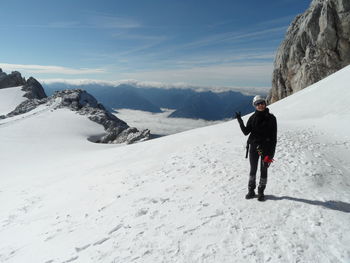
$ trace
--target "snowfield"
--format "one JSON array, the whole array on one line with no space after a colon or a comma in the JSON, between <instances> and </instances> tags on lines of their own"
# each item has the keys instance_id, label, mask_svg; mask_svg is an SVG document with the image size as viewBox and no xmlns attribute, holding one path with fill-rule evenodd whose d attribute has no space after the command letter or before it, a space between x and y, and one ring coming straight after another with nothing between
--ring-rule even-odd
<instances>
[{"instance_id":1,"label":"snowfield","mask_svg":"<svg viewBox=\"0 0 350 263\"><path fill-rule=\"evenodd\" d=\"M13 110L21 103L27 99L28 98L26 98L22 96L26 93L20 89L23 87L21 86L17 87L16 87L1 89L0 92L0 115L5 115Z\"/></svg>"},{"instance_id":2,"label":"snowfield","mask_svg":"<svg viewBox=\"0 0 350 263\"><path fill-rule=\"evenodd\" d=\"M245 154L245 138L235 120L131 145L105 145L91 143L87 138L103 132L103 128L86 118L66 109L54 110L50 108L0 121L1 152L0 197L0 262L41 262L45 263L72 262L279 262L350 262L350 88L350 66L325 79L269 107L278 120L278 141L275 161L269 170L265 202L243 199L247 191L249 167ZM7 100L4 90L0 90L0 106Z\"/></svg>"}]
</instances>

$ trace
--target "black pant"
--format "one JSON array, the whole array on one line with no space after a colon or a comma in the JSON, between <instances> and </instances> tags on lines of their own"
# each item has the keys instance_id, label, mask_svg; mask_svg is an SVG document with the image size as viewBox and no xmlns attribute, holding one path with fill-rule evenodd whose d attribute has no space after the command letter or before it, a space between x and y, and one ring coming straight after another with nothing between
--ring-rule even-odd
<instances>
[{"instance_id":1,"label":"black pant","mask_svg":"<svg viewBox=\"0 0 350 263\"><path fill-rule=\"evenodd\" d=\"M254 190L256 187L256 178L257 168L259 160L259 155L257 151L257 146L259 145L252 143L254 144L250 144L249 156L250 166L249 182L248 185L249 190ZM267 181L267 173L268 167L264 166L262 158L260 158L260 171L261 175L260 176L259 187L263 190L265 189Z\"/></svg>"}]
</instances>

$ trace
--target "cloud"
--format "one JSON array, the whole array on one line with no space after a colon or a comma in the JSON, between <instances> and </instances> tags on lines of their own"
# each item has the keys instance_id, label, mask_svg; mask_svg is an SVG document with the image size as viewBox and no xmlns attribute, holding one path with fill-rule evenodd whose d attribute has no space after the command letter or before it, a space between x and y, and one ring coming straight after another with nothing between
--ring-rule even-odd
<instances>
[{"instance_id":1,"label":"cloud","mask_svg":"<svg viewBox=\"0 0 350 263\"><path fill-rule=\"evenodd\" d=\"M260 22L259 25L261 26L268 27L272 27L285 25L285 28L287 28L290 23L294 20L295 16L296 15L290 15L286 16L280 17L273 19L269 20ZM287 0L291 2L296 0Z\"/></svg>"},{"instance_id":2,"label":"cloud","mask_svg":"<svg viewBox=\"0 0 350 263\"><path fill-rule=\"evenodd\" d=\"M128 83L129 80L115 81L111 81L92 79L72 79L52 78L40 78L38 79L41 83L50 85L48 84L60 83L77 86L84 85L88 85L92 84L110 86L116 86L123 83ZM130 81L133 83L134 83L134 81Z\"/></svg>"},{"instance_id":3,"label":"cloud","mask_svg":"<svg viewBox=\"0 0 350 263\"><path fill-rule=\"evenodd\" d=\"M271 38L271 34L285 32L288 26L279 26L277 27L271 28L263 30L255 30L251 32L229 32L218 34L211 35L211 36L187 43L181 46L178 46L178 48L198 48L206 46L210 46L225 43L229 43L231 44L238 41L249 41L266 38Z\"/></svg>"},{"instance_id":4,"label":"cloud","mask_svg":"<svg viewBox=\"0 0 350 263\"><path fill-rule=\"evenodd\" d=\"M180 69L161 69L137 71L121 73L119 75L121 79L136 79L146 81L153 81L167 83L176 83L180 82L189 84L190 85L202 86L217 85L219 82L221 86L230 86L234 85L239 86L245 86L248 82L250 86L268 86L271 80L273 68L272 62L268 63L229 63L217 65L192 67Z\"/></svg>"},{"instance_id":5,"label":"cloud","mask_svg":"<svg viewBox=\"0 0 350 263\"><path fill-rule=\"evenodd\" d=\"M78 28L82 28L82 26L80 22L76 21L55 21L57 22L52 22L45 24L21 24L15 25L16 27L25 28L30 28L55 29L67 29Z\"/></svg>"},{"instance_id":6,"label":"cloud","mask_svg":"<svg viewBox=\"0 0 350 263\"><path fill-rule=\"evenodd\" d=\"M237 65L237 63L241 62L246 64L247 62L259 64L257 63L267 63L263 61L273 61L275 56L275 52L267 50L267 51L263 50L253 49L240 50L236 49L237 50L225 50L221 52L216 50L214 52L207 54L197 54L188 56L185 58L172 61L170 62L174 65L182 67L206 66L215 65L223 65L233 63Z\"/></svg>"},{"instance_id":7,"label":"cloud","mask_svg":"<svg viewBox=\"0 0 350 263\"><path fill-rule=\"evenodd\" d=\"M100 28L121 29L129 29L138 28L142 27L141 23L140 23L134 19L133 19L126 17L120 16L104 15L100 14L102 15L96 15L89 18L89 22L88 23L93 27Z\"/></svg>"},{"instance_id":8,"label":"cloud","mask_svg":"<svg viewBox=\"0 0 350 263\"><path fill-rule=\"evenodd\" d=\"M106 70L97 68L98 69L80 68L76 69L67 67L57 66L34 65L17 64L1 63L0 61L0 67L5 71L22 71L27 72L33 74L57 74L70 75L91 74L96 74L105 73L105 71Z\"/></svg>"},{"instance_id":9,"label":"cloud","mask_svg":"<svg viewBox=\"0 0 350 263\"><path fill-rule=\"evenodd\" d=\"M82 28L89 29L131 29L143 27L140 23L134 19L126 17L120 16L116 16L100 14L92 14L84 16L79 20L75 20L69 21L64 20L60 21L53 21L41 24L21 24L15 25L16 27L31 28L58 29L84 29Z\"/></svg>"},{"instance_id":10,"label":"cloud","mask_svg":"<svg viewBox=\"0 0 350 263\"><path fill-rule=\"evenodd\" d=\"M122 84L126 84L131 85L137 88L140 87L140 88L149 87L163 89L189 89L200 92L210 91L218 93L228 91L235 91L240 92L246 95L254 95L258 94L263 95L267 95L268 91L271 90L269 86L211 86L205 86L193 85L181 82L171 83L160 82L152 81L140 81L133 79L127 79L112 81L99 80L87 79L38 79L42 84L47 85L60 83L73 86L89 85L110 86L117 86Z\"/></svg>"},{"instance_id":11,"label":"cloud","mask_svg":"<svg viewBox=\"0 0 350 263\"><path fill-rule=\"evenodd\" d=\"M168 135L177 133L182 132L188 130L215 124L221 123L224 121L207 121L199 119L198 120L185 118L166 118L175 110L162 109L165 111L162 113L151 113L137 110L123 109L118 109L118 113L115 114L117 117L127 122L129 126L135 127L139 129L150 129L152 134L163 135Z\"/></svg>"}]
</instances>

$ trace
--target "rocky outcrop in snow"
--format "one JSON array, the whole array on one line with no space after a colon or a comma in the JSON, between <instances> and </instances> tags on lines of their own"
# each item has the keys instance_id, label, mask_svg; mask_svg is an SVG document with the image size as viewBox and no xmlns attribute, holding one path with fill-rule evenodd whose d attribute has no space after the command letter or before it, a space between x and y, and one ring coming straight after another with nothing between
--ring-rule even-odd
<instances>
[{"instance_id":1,"label":"rocky outcrop in snow","mask_svg":"<svg viewBox=\"0 0 350 263\"><path fill-rule=\"evenodd\" d=\"M26 92L24 96L25 97L26 97L29 99L42 99L47 97L47 96L42 86L35 78L31 77L26 81L26 82L22 88L22 90Z\"/></svg>"},{"instance_id":2,"label":"rocky outcrop in snow","mask_svg":"<svg viewBox=\"0 0 350 263\"><path fill-rule=\"evenodd\" d=\"M24 85L26 82L19 72L15 71L14 70L11 74L7 74L0 69L0 89L11 87L20 86Z\"/></svg>"},{"instance_id":3,"label":"rocky outcrop in snow","mask_svg":"<svg viewBox=\"0 0 350 263\"><path fill-rule=\"evenodd\" d=\"M20 104L13 112L9 113L6 117L10 117L28 112L42 104L54 105L54 109L63 108L67 108L80 114L86 116L91 120L103 126L106 132L106 134L95 140L95 142L102 143L125 143L130 144L135 142L149 139L150 135L150 130L144 130L140 131L135 128L131 128L126 123L115 116L105 109L103 105L98 102L95 98L84 90L77 89L75 90L68 90L58 91L53 95L49 97L41 99L29 99Z\"/></svg>"},{"instance_id":4,"label":"rocky outcrop in snow","mask_svg":"<svg viewBox=\"0 0 350 263\"><path fill-rule=\"evenodd\" d=\"M25 92L23 96L28 98L19 105L11 112L6 115L1 115L0 119L11 117L29 112L43 104L56 108L67 108L80 114L86 116L91 120L103 126L106 132L106 134L94 140L95 142L104 143L125 143L129 144L138 141L146 140L150 138L150 130L145 130L139 131L138 129L130 127L126 123L115 116L105 109L103 105L99 103L94 97L85 91L80 89L74 90L65 90L56 92L56 93L48 98L41 84L35 79L31 77L26 81L19 72L15 71L10 74L6 74L0 68L0 89L14 87L22 86L22 90Z\"/></svg>"},{"instance_id":5,"label":"rocky outcrop in snow","mask_svg":"<svg viewBox=\"0 0 350 263\"><path fill-rule=\"evenodd\" d=\"M275 60L272 84L272 88L268 97L270 102L274 102L292 94L312 84L350 64L350 0L313 0L308 10L303 14L297 16L289 28L285 39L277 52Z\"/></svg>"},{"instance_id":6,"label":"rocky outcrop in snow","mask_svg":"<svg viewBox=\"0 0 350 263\"><path fill-rule=\"evenodd\" d=\"M24 86L22 88L22 90L26 92L23 96L29 99L42 99L47 97L47 96L42 86L35 78L31 77L27 80L26 79L22 77L20 72L14 71L10 74L7 74L0 69L0 89L12 87Z\"/></svg>"},{"instance_id":7,"label":"rocky outcrop in snow","mask_svg":"<svg viewBox=\"0 0 350 263\"><path fill-rule=\"evenodd\" d=\"M103 143L133 143L137 141L149 139L150 135L150 131L148 129L140 131L138 129L130 127L126 123L115 116L105 109L103 105L97 102L95 98L84 90L76 89L78 90L70 90L58 91L53 95L51 100L59 99L61 101L57 107L67 107L74 111L77 111L79 114L87 116L91 120L102 125L106 131L107 134L98 139L96 142Z\"/></svg>"}]
</instances>

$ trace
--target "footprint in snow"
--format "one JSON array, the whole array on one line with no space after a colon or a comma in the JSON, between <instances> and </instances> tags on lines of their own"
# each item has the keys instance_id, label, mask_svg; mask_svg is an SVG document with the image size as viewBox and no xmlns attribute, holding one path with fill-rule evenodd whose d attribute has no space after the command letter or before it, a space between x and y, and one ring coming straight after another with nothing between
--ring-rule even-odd
<instances>
[{"instance_id":1,"label":"footprint in snow","mask_svg":"<svg viewBox=\"0 0 350 263\"><path fill-rule=\"evenodd\" d=\"M148 209L146 208L142 208L144 209L141 209L137 212L135 216L138 217L145 215L148 213Z\"/></svg>"},{"instance_id":2,"label":"footprint in snow","mask_svg":"<svg viewBox=\"0 0 350 263\"><path fill-rule=\"evenodd\" d=\"M92 245L95 246L100 245L104 243L110 239L110 237L104 237L106 238L101 238L103 239L99 240Z\"/></svg>"},{"instance_id":3,"label":"footprint in snow","mask_svg":"<svg viewBox=\"0 0 350 263\"><path fill-rule=\"evenodd\" d=\"M110 235L117 231L123 227L123 224L120 224L118 225L112 229L108 232L108 235Z\"/></svg>"},{"instance_id":4,"label":"footprint in snow","mask_svg":"<svg viewBox=\"0 0 350 263\"><path fill-rule=\"evenodd\" d=\"M88 245L85 245L81 247L75 247L75 251L79 253L80 252L86 249L92 245L90 244L86 244Z\"/></svg>"}]
</instances>

